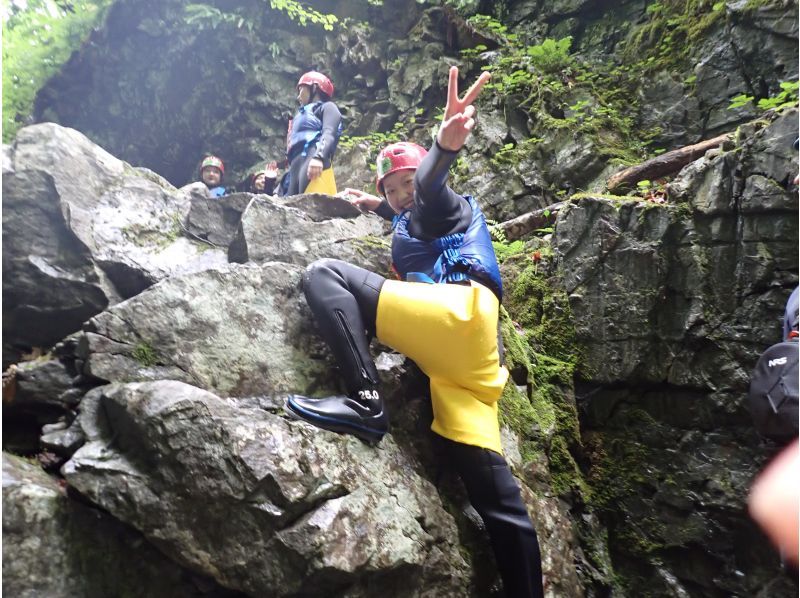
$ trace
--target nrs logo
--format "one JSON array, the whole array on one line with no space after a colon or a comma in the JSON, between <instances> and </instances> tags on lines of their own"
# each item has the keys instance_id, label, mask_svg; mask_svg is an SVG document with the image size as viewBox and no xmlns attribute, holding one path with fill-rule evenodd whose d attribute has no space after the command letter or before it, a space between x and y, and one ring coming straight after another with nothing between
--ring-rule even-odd
<instances>
[{"instance_id":1,"label":"nrs logo","mask_svg":"<svg viewBox=\"0 0 800 598\"><path fill-rule=\"evenodd\" d=\"M778 358L769 360L768 363L768 367L773 367L777 365L783 365L787 363L787 357L784 357L786 356Z\"/></svg>"}]
</instances>

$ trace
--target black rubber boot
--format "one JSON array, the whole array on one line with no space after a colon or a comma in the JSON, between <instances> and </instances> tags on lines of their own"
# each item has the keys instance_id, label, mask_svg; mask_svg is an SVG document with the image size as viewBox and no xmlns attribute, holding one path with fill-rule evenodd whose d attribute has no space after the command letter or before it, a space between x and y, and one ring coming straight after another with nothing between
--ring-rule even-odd
<instances>
[{"instance_id":1,"label":"black rubber boot","mask_svg":"<svg viewBox=\"0 0 800 598\"><path fill-rule=\"evenodd\" d=\"M371 444L377 444L388 431L388 421L382 401L377 390L364 390L355 392L352 397L344 396L334 396L318 399L310 398L299 395L289 395L285 407L288 413L317 427L336 432L351 434Z\"/></svg>"}]
</instances>

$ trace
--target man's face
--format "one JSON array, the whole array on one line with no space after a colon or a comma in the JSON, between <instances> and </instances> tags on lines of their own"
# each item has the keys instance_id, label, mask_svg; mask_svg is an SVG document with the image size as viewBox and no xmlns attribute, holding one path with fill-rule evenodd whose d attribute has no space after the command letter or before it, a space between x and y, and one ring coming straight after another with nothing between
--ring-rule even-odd
<instances>
[{"instance_id":1,"label":"man's face","mask_svg":"<svg viewBox=\"0 0 800 598\"><path fill-rule=\"evenodd\" d=\"M211 186L216 186L220 184L221 178L221 172L219 168L214 166L205 166L202 171L202 180L206 185Z\"/></svg>"},{"instance_id":2,"label":"man's face","mask_svg":"<svg viewBox=\"0 0 800 598\"><path fill-rule=\"evenodd\" d=\"M400 213L404 210L409 209L413 207L414 199L414 182L415 170L400 170L386 176L383 180L383 186L384 194L390 206L396 213Z\"/></svg>"},{"instance_id":3,"label":"man's face","mask_svg":"<svg viewBox=\"0 0 800 598\"><path fill-rule=\"evenodd\" d=\"M297 90L298 88L297 100L300 106L303 106L307 104L311 101L311 87L307 85L298 85Z\"/></svg>"}]
</instances>

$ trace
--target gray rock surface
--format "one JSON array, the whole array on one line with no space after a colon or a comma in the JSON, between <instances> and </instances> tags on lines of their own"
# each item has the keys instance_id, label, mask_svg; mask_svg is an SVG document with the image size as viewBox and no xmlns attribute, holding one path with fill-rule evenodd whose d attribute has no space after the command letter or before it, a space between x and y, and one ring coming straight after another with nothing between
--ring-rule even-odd
<instances>
[{"instance_id":1,"label":"gray rock surface","mask_svg":"<svg viewBox=\"0 0 800 598\"><path fill-rule=\"evenodd\" d=\"M59 484L36 465L3 452L3 575L2 588L5 595L21 598L73 598L77 596L126 596L137 597L168 596L176 598L203 596L235 596L206 581L203 585L208 592L202 592L180 568L146 541L142 535L105 513L69 498L64 484Z\"/></svg>"},{"instance_id":2,"label":"gray rock surface","mask_svg":"<svg viewBox=\"0 0 800 598\"><path fill-rule=\"evenodd\" d=\"M377 272L385 272L390 262L389 254L390 238L385 236L385 227L382 219L374 214L363 214L350 203L342 199L319 195L302 195L285 201L272 199L264 196L255 196L242 215L240 226L229 250L229 260L241 263L248 261L259 263L278 261L292 264L307 265L317 259L327 257L340 259Z\"/></svg>"},{"instance_id":3,"label":"gray rock surface","mask_svg":"<svg viewBox=\"0 0 800 598\"><path fill-rule=\"evenodd\" d=\"M789 145L797 138L797 111L791 109L763 129L745 128L736 151L713 153L687 166L670 185L668 205L590 197L571 202L559 211L553 240L583 353L578 394L584 450L590 461L589 476L609 531L609 545L616 571L635 581L630 590L658 595L793 595L797 588L774 567L778 558L745 514L744 500L753 477L775 450L758 441L745 405L749 375L760 352L780 338L784 303L797 282L798 206L797 188L790 184L798 167ZM736 575L742 558L749 563L747 576ZM748 538L743 553L737 538Z\"/></svg>"},{"instance_id":4,"label":"gray rock surface","mask_svg":"<svg viewBox=\"0 0 800 598\"><path fill-rule=\"evenodd\" d=\"M274 262L261 266L254 264L230 264L223 269L211 270L165 280L133 298L110 308L87 323L78 350L86 375L103 380L120 382L165 379L181 380L220 394L237 396L294 391L307 393L332 384L329 361L309 357L322 342L315 338L312 318L299 286L302 267Z\"/></svg>"},{"instance_id":5,"label":"gray rock surface","mask_svg":"<svg viewBox=\"0 0 800 598\"><path fill-rule=\"evenodd\" d=\"M3 302L5 346L48 347L75 330L92 315L168 276L214 267L226 262L224 252L209 249L181 236L181 222L188 208L188 200L163 179L148 171L133 168L102 150L78 132L49 123L23 128L17 136L3 180Z\"/></svg>"},{"instance_id":6,"label":"gray rock surface","mask_svg":"<svg viewBox=\"0 0 800 598\"><path fill-rule=\"evenodd\" d=\"M453 519L445 510L431 484L419 475L418 467L388 436L377 451L353 438L319 431L312 427L257 408L248 407L177 381L107 385L99 394L100 408L80 414L90 439L61 470L70 484L116 517L142 531L147 538L182 564L252 596L322 595L374 596L376 591L388 596L469 596L469 570L458 549Z\"/></svg>"}]
</instances>

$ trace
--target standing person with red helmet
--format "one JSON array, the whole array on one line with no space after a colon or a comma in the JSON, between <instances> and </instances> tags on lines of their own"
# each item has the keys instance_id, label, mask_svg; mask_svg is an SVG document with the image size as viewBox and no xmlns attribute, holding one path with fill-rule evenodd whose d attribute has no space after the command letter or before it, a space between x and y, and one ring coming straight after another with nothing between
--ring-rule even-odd
<instances>
[{"instance_id":1,"label":"standing person with red helmet","mask_svg":"<svg viewBox=\"0 0 800 598\"><path fill-rule=\"evenodd\" d=\"M509 374L502 361L498 324L502 285L497 261L483 214L475 199L455 193L447 184L448 172L474 125L474 101L490 76L485 72L460 100L458 96L458 69L451 66L445 112L434 143L429 152L414 143L395 143L381 150L377 160L377 189L384 199L363 194L351 201L393 219L392 260L401 280L391 280L337 259L320 260L310 265L302 278L305 295L322 335L333 352L349 394L315 399L291 394L286 400L286 412L320 428L353 435L376 445L389 430L388 419L380 393L378 373L369 351L369 334L413 359L429 377L434 419L431 428L438 452L461 477L471 502L486 525L508 598L541 598L543 594L540 551L537 536L512 473L502 453L497 404Z\"/></svg>"},{"instance_id":2,"label":"standing person with red helmet","mask_svg":"<svg viewBox=\"0 0 800 598\"><path fill-rule=\"evenodd\" d=\"M300 108L290 123L287 138L287 157L289 164L289 185L284 195L293 195L303 193L323 193L336 195L336 186L331 162L342 130L341 115L337 107L331 100L334 93L334 86L330 79L321 73L313 70L302 75L297 84L297 98Z\"/></svg>"}]
</instances>

